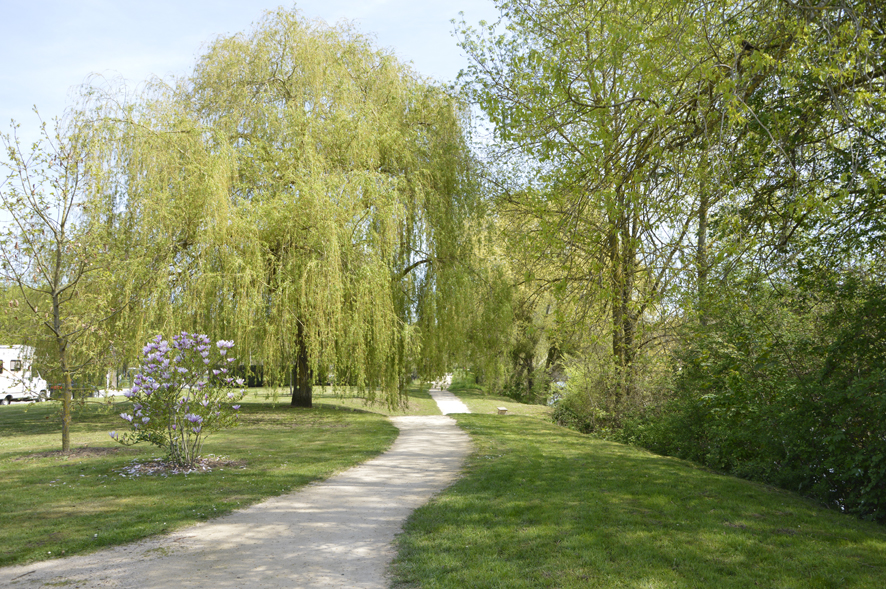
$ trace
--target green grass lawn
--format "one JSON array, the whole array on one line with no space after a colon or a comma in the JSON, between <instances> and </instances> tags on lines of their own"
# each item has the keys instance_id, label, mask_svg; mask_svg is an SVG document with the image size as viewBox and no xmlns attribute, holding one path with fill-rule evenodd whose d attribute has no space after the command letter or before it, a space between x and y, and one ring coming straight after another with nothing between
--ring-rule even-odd
<instances>
[{"instance_id":1,"label":"green grass lawn","mask_svg":"<svg viewBox=\"0 0 886 589\"><path fill-rule=\"evenodd\" d=\"M467 405L471 413L490 414L497 414L499 407L507 408L507 415L517 415L537 417L547 419L551 413L551 408L545 405L522 403L508 397L488 394L483 386L477 384L475 377L472 373L457 370L448 389Z\"/></svg>"},{"instance_id":2,"label":"green grass lawn","mask_svg":"<svg viewBox=\"0 0 886 589\"><path fill-rule=\"evenodd\" d=\"M209 436L203 452L223 459L211 472L166 476L128 476L125 469L135 461L147 461L163 452L146 444L125 448L111 441L108 432L121 427L122 421L116 416L127 407L122 398L112 406L93 400L84 409L76 412L71 434L73 454L59 455L61 437L54 404L16 404L0 407L0 497L4 497L0 518L0 566L30 562L125 543L215 517L328 476L386 451L398 433L381 413L342 410L345 400L330 400L311 410L289 408L285 398L276 404L264 395L251 394L241 404L241 426Z\"/></svg>"},{"instance_id":3,"label":"green grass lawn","mask_svg":"<svg viewBox=\"0 0 886 589\"><path fill-rule=\"evenodd\" d=\"M488 395L477 389L467 389L454 392L467 406L472 413L481 414L497 414L499 406L508 409L507 415L527 416L547 419L551 412L550 407L543 405L523 404L506 397Z\"/></svg>"},{"instance_id":4,"label":"green grass lawn","mask_svg":"<svg viewBox=\"0 0 886 589\"><path fill-rule=\"evenodd\" d=\"M427 385L410 387L408 398L408 406L392 409L377 403L369 404L355 393L345 390L336 391L333 387L313 387L313 401L315 407L327 407L346 408L354 410L369 411L390 416L419 415L440 415L441 413L436 403L429 395ZM280 397L285 403L288 399Z\"/></svg>"},{"instance_id":5,"label":"green grass lawn","mask_svg":"<svg viewBox=\"0 0 886 589\"><path fill-rule=\"evenodd\" d=\"M454 416L477 444L461 480L411 517L399 539L399 554L393 566L395 587L448 588L727 588L881 588L886 586L886 529L826 510L793 494L746 481L714 474L683 461L658 456L627 446L596 440L541 420L527 417L468 414Z\"/></svg>"}]
</instances>

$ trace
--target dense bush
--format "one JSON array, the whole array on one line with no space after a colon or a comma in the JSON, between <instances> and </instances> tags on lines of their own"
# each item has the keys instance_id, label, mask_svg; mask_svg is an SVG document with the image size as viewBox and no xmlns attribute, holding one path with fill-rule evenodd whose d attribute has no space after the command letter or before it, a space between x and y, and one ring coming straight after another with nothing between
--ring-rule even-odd
<instances>
[{"instance_id":1,"label":"dense bush","mask_svg":"<svg viewBox=\"0 0 886 589\"><path fill-rule=\"evenodd\" d=\"M831 285L811 302L783 292L759 292L752 295L745 310L719 314L716 322L698 332L681 351L673 398L664 406L628 420L619 437L661 453L693 460L721 471L782 486L816 498L844 511L886 523L886 288L877 282L853 278Z\"/></svg>"},{"instance_id":2,"label":"dense bush","mask_svg":"<svg viewBox=\"0 0 886 589\"><path fill-rule=\"evenodd\" d=\"M549 396L553 408L552 417L556 423L584 433L591 433L605 437L618 436L625 421L652 406L655 398L660 398L669 376L661 371L661 364L653 356L641 358L634 364L631 386L627 388L619 377L619 371L605 347L597 346L586 349L584 355L567 357L564 364L566 377L562 387L551 386Z\"/></svg>"}]
</instances>

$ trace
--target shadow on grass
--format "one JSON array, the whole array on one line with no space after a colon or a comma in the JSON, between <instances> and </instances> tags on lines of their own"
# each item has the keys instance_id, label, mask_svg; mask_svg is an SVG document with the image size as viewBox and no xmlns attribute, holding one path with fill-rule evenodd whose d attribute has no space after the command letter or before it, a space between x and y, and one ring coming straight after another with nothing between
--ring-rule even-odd
<instances>
[{"instance_id":1,"label":"shadow on grass","mask_svg":"<svg viewBox=\"0 0 886 589\"><path fill-rule=\"evenodd\" d=\"M787 492L708 472L676 459L661 457L626 446L595 440L535 419L459 414L458 423L472 435L479 449L470 462L465 477L431 504L417 511L407 524L395 570L401 586L420 582L425 587L499 586L513 588L532 587L881 587L886 570L886 529L835 513Z\"/></svg>"},{"instance_id":2,"label":"shadow on grass","mask_svg":"<svg viewBox=\"0 0 886 589\"><path fill-rule=\"evenodd\" d=\"M0 406L0 429L5 437L10 437L52 434L61 432L61 404L56 402L45 402L43 403L17 403L7 406ZM72 412L72 425L84 431L96 431L102 428L106 428L109 423L109 416L115 415L114 410L115 406L93 401L87 403L83 406L75 405Z\"/></svg>"}]
</instances>

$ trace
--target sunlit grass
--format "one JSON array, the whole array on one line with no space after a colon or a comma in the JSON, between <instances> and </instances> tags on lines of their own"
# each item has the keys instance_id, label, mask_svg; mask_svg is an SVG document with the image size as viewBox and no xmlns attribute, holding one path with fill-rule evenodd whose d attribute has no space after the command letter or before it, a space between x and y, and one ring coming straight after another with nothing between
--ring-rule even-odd
<instances>
[{"instance_id":1,"label":"sunlit grass","mask_svg":"<svg viewBox=\"0 0 886 589\"><path fill-rule=\"evenodd\" d=\"M463 390L459 394L475 414L454 416L473 438L477 450L469 460L464 477L412 517L399 541L400 551L393 569L396 587L449 588L474 587L538 588L827 587L881 588L886 577L886 529L829 511L790 493L709 472L687 463L617 444L592 439L546 422L546 407L526 405ZM378 454L390 445L397 432L382 415L386 408L325 390L315 390L315 410L291 410L286 395L254 390L243 403L243 426L208 438L205 452L227 457L229 463L209 473L165 477L123 477L120 471L134 460L145 460L160 453L147 445L124 449L113 444L106 432L119 426L122 404L105 409L97 402L77 415L72 438L79 452L67 457L45 453L59 448L60 438L51 405L0 407L0 492L7 502L0 514L0 565L23 563L127 542L202 521L322 478ZM408 410L391 414L440 414L426 392L412 391ZM490 415L499 405L509 407L508 416Z\"/></svg>"},{"instance_id":2,"label":"sunlit grass","mask_svg":"<svg viewBox=\"0 0 886 589\"><path fill-rule=\"evenodd\" d=\"M459 398L464 402L472 413L487 414L497 414L499 406L508 410L506 415L537 417L545 419L550 415L551 411L550 407L544 405L524 404L507 397L488 395L477 389L466 389L455 392Z\"/></svg>"},{"instance_id":3,"label":"sunlit grass","mask_svg":"<svg viewBox=\"0 0 886 589\"><path fill-rule=\"evenodd\" d=\"M407 397L399 407L392 409L382 402L369 402L352 387L345 387L317 386L313 387L312 399L314 407L345 409L357 411L367 411L389 416L418 415L440 415L440 411L435 402L428 393L428 386L416 384L410 387ZM250 395L263 401L275 403L282 406L288 405L290 401L288 389L284 388L258 388L250 390Z\"/></svg>"},{"instance_id":4,"label":"sunlit grass","mask_svg":"<svg viewBox=\"0 0 886 589\"><path fill-rule=\"evenodd\" d=\"M508 397L488 394L485 387L476 383L476 378L472 373L464 371L456 371L448 390L458 396L468 407L472 413L491 414L498 414L499 407L507 409L507 415L516 415L546 418L551 414L551 408L545 405L533 404L525 404Z\"/></svg>"},{"instance_id":5,"label":"sunlit grass","mask_svg":"<svg viewBox=\"0 0 886 589\"><path fill-rule=\"evenodd\" d=\"M470 458L464 477L429 504L414 513L399 540L399 553L394 568L396 587L448 588L477 587L528 588L652 588L841 587L881 588L886 577L886 529L829 511L790 493L709 472L682 461L661 457L627 446L595 440L539 419L471 414L454 416L473 438L478 451Z\"/></svg>"}]
</instances>

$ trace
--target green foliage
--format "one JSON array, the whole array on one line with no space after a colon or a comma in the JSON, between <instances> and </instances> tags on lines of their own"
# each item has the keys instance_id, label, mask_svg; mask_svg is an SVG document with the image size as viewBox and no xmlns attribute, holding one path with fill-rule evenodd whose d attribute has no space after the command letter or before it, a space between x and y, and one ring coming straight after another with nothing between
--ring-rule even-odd
<instances>
[{"instance_id":1,"label":"green foliage","mask_svg":"<svg viewBox=\"0 0 886 589\"><path fill-rule=\"evenodd\" d=\"M552 418L557 423L584 433L606 432L618 423L618 417L610 401L617 383L615 367L605 361L609 359L604 356L603 363L584 362L574 357L567 365L567 379L565 389L552 398L553 411Z\"/></svg>"},{"instance_id":2,"label":"green foliage","mask_svg":"<svg viewBox=\"0 0 886 589\"><path fill-rule=\"evenodd\" d=\"M121 215L114 201L103 192L107 173L102 161L109 144L103 136L102 125L74 110L63 120L56 120L51 128L43 124L40 139L27 150L21 146L13 122L11 134L0 135L5 152L2 165L10 172L0 185L0 209L5 217L0 237L0 279L10 301L3 318L4 337L11 343L30 345L37 349L38 363L48 380L61 388L62 449L70 449L69 429L72 405L72 377L81 378L114 355L114 346L129 326L134 305L147 290L159 262L144 253L143 243Z\"/></svg>"},{"instance_id":3,"label":"green foliage","mask_svg":"<svg viewBox=\"0 0 886 589\"><path fill-rule=\"evenodd\" d=\"M461 80L495 126L497 142L489 150L498 213L507 225L519 283L553 296L557 312L582 335L572 345L567 388L554 407L557 420L577 428L634 441L740 475L775 482L868 517L882 520L883 360L878 319L884 258L883 199L886 32L881 4L858 1L808 4L771 0L707 3L624 0L594 6L585 2L500 2L501 20L475 29L461 23L462 46L471 61ZM527 364L541 333L513 296L513 360ZM516 373L524 380L532 373L525 367Z\"/></svg>"},{"instance_id":4,"label":"green foliage","mask_svg":"<svg viewBox=\"0 0 886 589\"><path fill-rule=\"evenodd\" d=\"M483 387L478 383L476 375L472 372L466 370L458 369L454 371L451 383L445 388L454 393L461 393L465 391L483 391Z\"/></svg>"},{"instance_id":5,"label":"green foliage","mask_svg":"<svg viewBox=\"0 0 886 589\"><path fill-rule=\"evenodd\" d=\"M835 336L832 340L827 340L815 350L824 360L824 365L813 380L806 385L803 397L792 414L796 422L792 424L795 431L804 431L809 427L812 450L807 456L813 493L852 512L882 522L886 521L886 288L879 280L873 281L851 277L832 291L833 308L824 318L822 326Z\"/></svg>"},{"instance_id":6,"label":"green foliage","mask_svg":"<svg viewBox=\"0 0 886 589\"><path fill-rule=\"evenodd\" d=\"M589 347L584 349L584 356L568 356L565 362L565 382L560 386L553 382L550 388L550 403L553 408L552 417L556 423L588 434L593 433L600 436L617 436L626 419L655 405L662 396L668 378L656 359L637 364L633 369L636 385L629 396L622 395L620 372L606 349Z\"/></svg>"},{"instance_id":7,"label":"green foliage","mask_svg":"<svg viewBox=\"0 0 886 589\"><path fill-rule=\"evenodd\" d=\"M191 195L173 202L194 203L183 215L195 221L175 260L177 279L152 310L152 322L167 329L197 330L240 341L242 354L265 366L265 378L281 384L294 368L293 387L303 387L334 372L336 382L357 386L369 399L379 395L392 406L401 401L408 373L442 374L457 334L464 332L464 312L471 296L472 243L468 221L478 212L472 163L465 138L463 105L446 91L427 82L346 23L332 28L283 9L268 13L249 33L216 39L199 60L191 76L150 104L133 124L154 125L153 111L173 113L172 123L183 126L199 143L182 146L186 153L209 154L204 166L196 170L168 167L150 173L160 185L171 174L191 180Z\"/></svg>"},{"instance_id":8,"label":"green foliage","mask_svg":"<svg viewBox=\"0 0 886 589\"><path fill-rule=\"evenodd\" d=\"M633 420L622 434L623 438L640 443L655 451L690 459L723 471L776 484L809 495L841 510L879 521L886 521L886 418L886 388L883 341L886 332L886 289L876 280L850 277L819 292L817 304L809 306L806 293L758 289L745 291L746 305L743 309L719 312L716 323L698 332L681 354L674 399L661 409Z\"/></svg>"}]
</instances>

